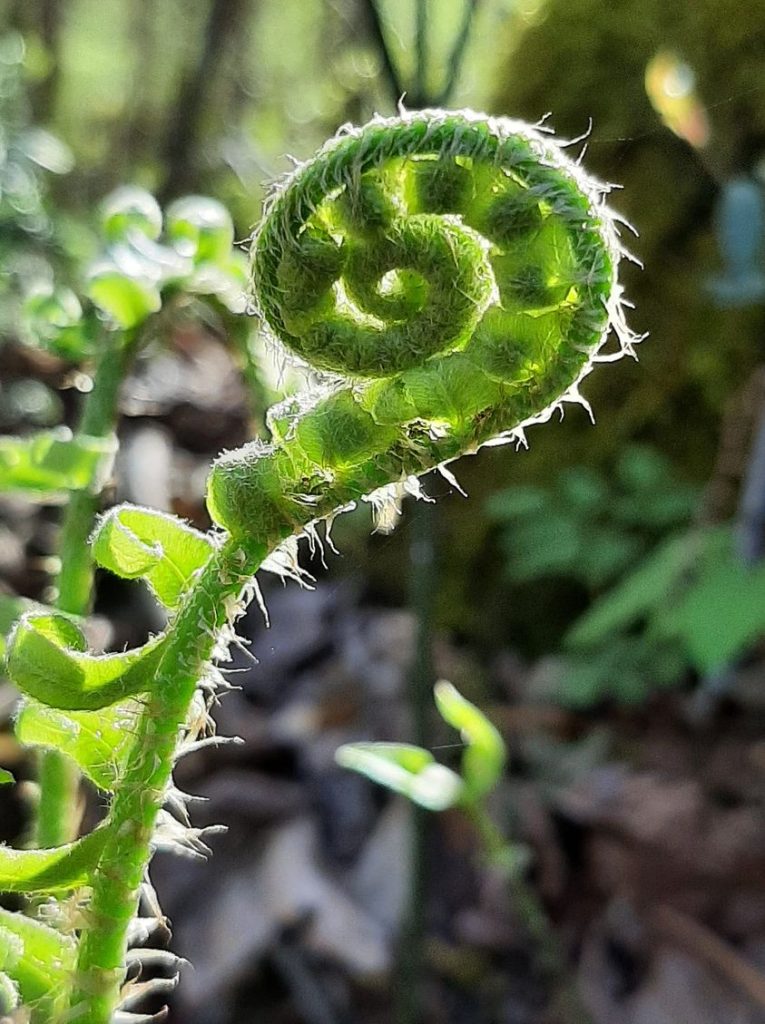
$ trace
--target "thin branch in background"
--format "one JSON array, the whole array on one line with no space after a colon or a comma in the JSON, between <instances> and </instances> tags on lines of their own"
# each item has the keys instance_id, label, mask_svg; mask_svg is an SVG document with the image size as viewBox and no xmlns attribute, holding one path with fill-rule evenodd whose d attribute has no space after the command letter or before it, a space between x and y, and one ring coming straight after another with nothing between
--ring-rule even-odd
<instances>
[{"instance_id":1,"label":"thin branch in background","mask_svg":"<svg viewBox=\"0 0 765 1024\"><path fill-rule=\"evenodd\" d=\"M366 14L369 33L382 61L384 75L387 82L393 103L395 106L405 93L406 89L387 42L381 16L375 0L362 0L362 11Z\"/></svg>"},{"instance_id":2,"label":"thin branch in background","mask_svg":"<svg viewBox=\"0 0 765 1024\"><path fill-rule=\"evenodd\" d=\"M433 625L438 578L433 506L418 500L411 509L409 555L409 604L416 621L416 640L414 660L409 675L407 691L408 712L411 716L412 743L427 750L432 746L430 723L431 696L434 677L433 650ZM411 872L409 898L401 930L395 974L393 1017L395 1024L421 1024L423 1017L423 985L425 974L425 957L426 911L430 871L427 855L427 842L430 825L430 813L415 804L411 809L413 830L411 850Z\"/></svg>"},{"instance_id":3,"label":"thin branch in background","mask_svg":"<svg viewBox=\"0 0 765 1024\"><path fill-rule=\"evenodd\" d=\"M428 35L427 31L428 17L428 0L416 0L416 16L415 43L416 63L414 84L413 91L414 95L410 97L410 104L415 107L421 107L426 105L428 93L427 73L428 63Z\"/></svg>"},{"instance_id":4,"label":"thin branch in background","mask_svg":"<svg viewBox=\"0 0 765 1024\"><path fill-rule=\"evenodd\" d=\"M204 42L199 57L182 84L175 107L169 118L165 153L166 175L159 197L161 203L194 187L196 174L193 153L198 147L203 113L214 82L226 66L225 55L228 48L241 30L245 17L251 13L252 5L246 0L212 0L206 24Z\"/></svg>"},{"instance_id":5,"label":"thin branch in background","mask_svg":"<svg viewBox=\"0 0 765 1024\"><path fill-rule=\"evenodd\" d=\"M49 64L48 73L37 85L34 91L34 107L36 117L46 123L52 121L60 76L60 57L64 10L64 5L55 0L43 0L39 13L39 31Z\"/></svg>"},{"instance_id":6,"label":"thin branch in background","mask_svg":"<svg viewBox=\"0 0 765 1024\"><path fill-rule=\"evenodd\" d=\"M441 106L447 103L456 85L461 70L475 17L479 8L480 0L466 0L463 18L447 63L447 77L441 90L435 98L434 105Z\"/></svg>"}]
</instances>

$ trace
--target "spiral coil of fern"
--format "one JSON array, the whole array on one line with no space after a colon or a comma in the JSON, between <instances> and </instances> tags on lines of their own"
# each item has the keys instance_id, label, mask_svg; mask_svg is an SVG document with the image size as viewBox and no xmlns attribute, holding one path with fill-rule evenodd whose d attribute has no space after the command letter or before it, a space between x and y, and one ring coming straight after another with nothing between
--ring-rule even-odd
<instances>
[{"instance_id":1,"label":"spiral coil of fern","mask_svg":"<svg viewBox=\"0 0 765 1024\"><path fill-rule=\"evenodd\" d=\"M635 340L624 325L616 267L623 253L603 185L589 178L548 135L523 123L473 114L425 110L391 119L376 118L360 129L345 129L281 183L269 203L253 244L253 281L258 309L269 331L291 352L328 377L324 395L301 406L293 401L271 411L272 445L251 444L218 460L209 479L208 502L214 519L232 533L274 541L387 483L423 472L548 415L590 369L612 326L624 350Z\"/></svg>"}]
</instances>

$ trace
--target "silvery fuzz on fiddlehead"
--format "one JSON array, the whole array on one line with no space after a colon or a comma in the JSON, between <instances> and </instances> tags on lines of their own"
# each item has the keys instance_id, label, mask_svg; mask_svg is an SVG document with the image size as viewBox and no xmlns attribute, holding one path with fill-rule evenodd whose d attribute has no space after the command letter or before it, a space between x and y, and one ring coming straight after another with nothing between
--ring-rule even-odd
<instances>
[{"instance_id":1,"label":"silvery fuzz on fiddlehead","mask_svg":"<svg viewBox=\"0 0 765 1024\"><path fill-rule=\"evenodd\" d=\"M279 406L270 415L273 444L255 442L218 460L209 479L208 502L214 520L232 533L274 541L376 489L443 464L494 439L504 440L532 421L546 418L561 400L575 396L578 383L591 368L612 327L623 352L637 340L625 326L617 267L624 252L605 196L608 188L588 177L543 130L506 119L428 110L345 129L276 186L253 240L252 275L254 301L268 331L294 355L323 375L324 387Z\"/></svg>"}]
</instances>

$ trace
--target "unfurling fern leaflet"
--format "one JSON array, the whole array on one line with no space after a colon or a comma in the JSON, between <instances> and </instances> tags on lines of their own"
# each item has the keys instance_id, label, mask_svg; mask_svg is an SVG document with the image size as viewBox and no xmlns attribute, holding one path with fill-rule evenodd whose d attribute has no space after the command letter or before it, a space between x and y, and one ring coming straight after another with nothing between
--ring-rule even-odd
<instances>
[{"instance_id":1,"label":"unfurling fern leaflet","mask_svg":"<svg viewBox=\"0 0 765 1024\"><path fill-rule=\"evenodd\" d=\"M253 289L262 316L274 335L293 353L331 375L328 395L290 402L271 411L273 446L250 445L217 461L210 480L209 503L215 519L233 533L255 534L269 543L383 485L425 471L546 415L588 372L612 325L624 349L634 342L624 323L616 271L621 249L602 186L587 177L547 135L516 122L468 114L426 111L395 119L380 119L340 135L279 185L254 238Z\"/></svg>"},{"instance_id":2,"label":"unfurling fern leaflet","mask_svg":"<svg viewBox=\"0 0 765 1024\"><path fill-rule=\"evenodd\" d=\"M291 352L321 373L319 386L270 411L272 444L254 442L215 461L208 483L208 508L221 532L204 536L168 516L128 507L110 510L93 538L94 557L104 568L128 578L143 577L169 612L169 627L138 651L106 656L91 655L75 622L49 613L29 613L9 640L8 667L27 700L18 718L19 735L28 742L59 746L99 788L112 794L108 817L94 836L55 852L0 851L0 888L39 892L91 886L78 935L65 941L70 988L35 1010L37 1020L107 1024L120 998L128 933L179 751L201 683L233 617L252 595L251 578L281 542L371 492L399 484L491 442L510 439L531 422L544 420L561 401L577 397L577 384L592 367L612 326L622 353L636 341L624 324L617 266L623 253L602 186L590 179L538 128L463 112L424 111L345 130L278 185L253 238L252 296L267 330ZM23 972L40 937L1 922L0 988L7 974L9 999L37 999L36 976ZM43 937L62 960L56 933Z\"/></svg>"}]
</instances>

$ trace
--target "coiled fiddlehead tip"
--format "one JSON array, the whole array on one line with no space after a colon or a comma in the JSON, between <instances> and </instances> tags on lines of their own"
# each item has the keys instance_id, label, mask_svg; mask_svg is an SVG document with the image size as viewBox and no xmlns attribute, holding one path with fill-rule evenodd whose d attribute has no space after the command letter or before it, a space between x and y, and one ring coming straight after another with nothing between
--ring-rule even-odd
<instances>
[{"instance_id":1,"label":"coiled fiddlehead tip","mask_svg":"<svg viewBox=\"0 0 765 1024\"><path fill-rule=\"evenodd\" d=\"M624 351L636 340L625 327L617 267L623 252L603 185L593 180L543 131L515 121L463 112L427 110L387 119L378 117L361 128L346 128L276 186L253 238L252 283L256 306L269 332L308 365L331 374L340 393L299 414L273 448L231 453L214 466L210 488L211 510L219 524L238 532L270 530L276 519L285 533L378 486L427 469L547 415L590 369L612 326Z\"/></svg>"}]
</instances>

